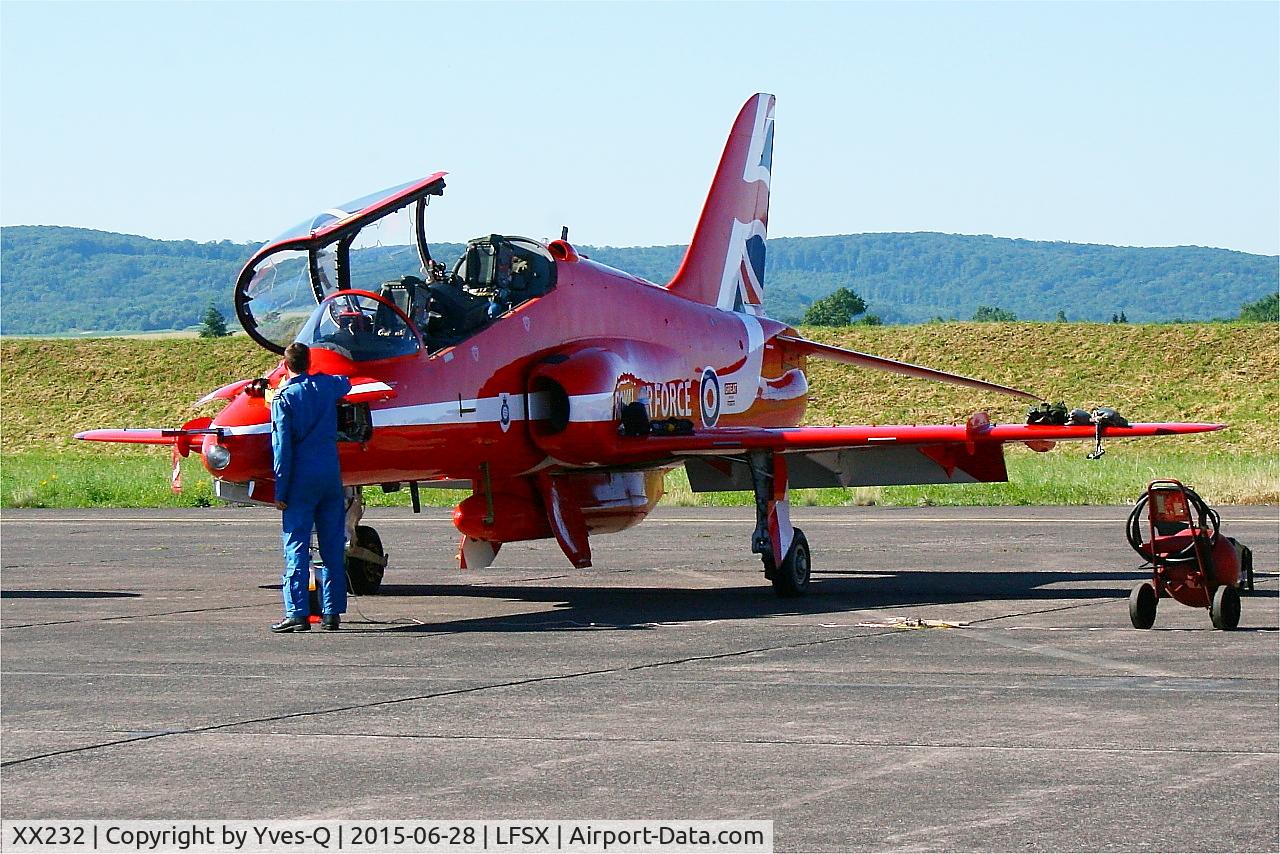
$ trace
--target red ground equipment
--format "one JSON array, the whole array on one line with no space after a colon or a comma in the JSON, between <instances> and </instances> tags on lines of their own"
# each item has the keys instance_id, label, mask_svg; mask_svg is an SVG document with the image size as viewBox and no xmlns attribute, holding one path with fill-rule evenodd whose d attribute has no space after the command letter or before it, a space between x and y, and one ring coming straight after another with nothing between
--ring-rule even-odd
<instances>
[{"instance_id":1,"label":"red ground equipment","mask_svg":"<svg viewBox=\"0 0 1280 854\"><path fill-rule=\"evenodd\" d=\"M1220 535L1220 517L1195 491L1175 480L1158 480L1150 483L1135 505L1128 520L1127 535L1130 546L1152 566L1152 580L1134 588L1129 598L1130 617L1135 628L1150 629L1154 623L1159 599L1170 597L1190 607L1208 608L1213 626L1225 630L1236 629L1240 615L1240 590L1253 590L1252 556L1250 549L1232 538ZM1140 521L1145 508L1148 524L1148 537L1143 539Z\"/></svg>"}]
</instances>

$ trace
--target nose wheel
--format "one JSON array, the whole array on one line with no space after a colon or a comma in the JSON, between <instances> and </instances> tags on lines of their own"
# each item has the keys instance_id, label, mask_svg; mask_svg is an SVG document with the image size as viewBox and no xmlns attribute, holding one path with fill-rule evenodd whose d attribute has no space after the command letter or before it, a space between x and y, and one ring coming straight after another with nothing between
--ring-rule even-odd
<instances>
[{"instance_id":1,"label":"nose wheel","mask_svg":"<svg viewBox=\"0 0 1280 854\"><path fill-rule=\"evenodd\" d=\"M357 595L369 595L377 593L383 578L387 562L387 558L378 533L372 527L360 525L355 528L355 541L348 546L346 564L349 591Z\"/></svg>"},{"instance_id":2,"label":"nose wheel","mask_svg":"<svg viewBox=\"0 0 1280 854\"><path fill-rule=\"evenodd\" d=\"M379 590L388 560L378 533L372 527L359 524L365 509L362 488L358 486L346 489L346 521L347 546L345 560L349 592L358 595L373 595Z\"/></svg>"}]
</instances>

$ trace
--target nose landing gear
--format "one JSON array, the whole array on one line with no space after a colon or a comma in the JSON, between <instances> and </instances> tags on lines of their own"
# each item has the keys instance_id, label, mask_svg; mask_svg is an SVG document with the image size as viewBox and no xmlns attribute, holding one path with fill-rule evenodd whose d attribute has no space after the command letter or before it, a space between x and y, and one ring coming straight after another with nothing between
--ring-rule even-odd
<instances>
[{"instance_id":1,"label":"nose landing gear","mask_svg":"<svg viewBox=\"0 0 1280 854\"><path fill-rule=\"evenodd\" d=\"M347 511L346 520L347 534L346 567L349 591L357 595L369 595L377 593L382 581L388 560L379 535L373 527L358 524L364 513L363 493L361 487L350 487L347 491Z\"/></svg>"}]
</instances>

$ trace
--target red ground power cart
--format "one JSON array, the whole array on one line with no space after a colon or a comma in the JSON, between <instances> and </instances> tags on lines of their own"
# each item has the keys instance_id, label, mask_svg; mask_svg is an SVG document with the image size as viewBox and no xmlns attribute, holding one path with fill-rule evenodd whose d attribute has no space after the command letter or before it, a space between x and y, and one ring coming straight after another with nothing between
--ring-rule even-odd
<instances>
[{"instance_id":1,"label":"red ground power cart","mask_svg":"<svg viewBox=\"0 0 1280 854\"><path fill-rule=\"evenodd\" d=\"M1238 626L1241 610L1240 591L1253 589L1252 555L1250 549L1232 538L1221 535L1219 514L1207 505L1195 491L1175 480L1158 480L1150 483L1130 514L1127 531L1129 544L1152 567L1152 579L1135 587L1129 598L1129 610L1133 627L1148 630L1154 625L1159 599L1170 598L1190 607L1208 608L1213 627L1230 631ZM1144 508L1146 512L1148 536L1144 539L1141 529Z\"/></svg>"}]
</instances>

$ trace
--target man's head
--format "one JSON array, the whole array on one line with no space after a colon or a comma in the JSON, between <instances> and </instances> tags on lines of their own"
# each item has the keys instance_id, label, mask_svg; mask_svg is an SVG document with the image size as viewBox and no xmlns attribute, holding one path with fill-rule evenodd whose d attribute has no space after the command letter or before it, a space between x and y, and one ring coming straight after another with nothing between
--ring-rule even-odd
<instances>
[{"instance_id":1,"label":"man's head","mask_svg":"<svg viewBox=\"0 0 1280 854\"><path fill-rule=\"evenodd\" d=\"M310 349L306 344L294 342L285 349L284 356L286 367L291 374L298 375L306 374L310 367Z\"/></svg>"}]
</instances>

